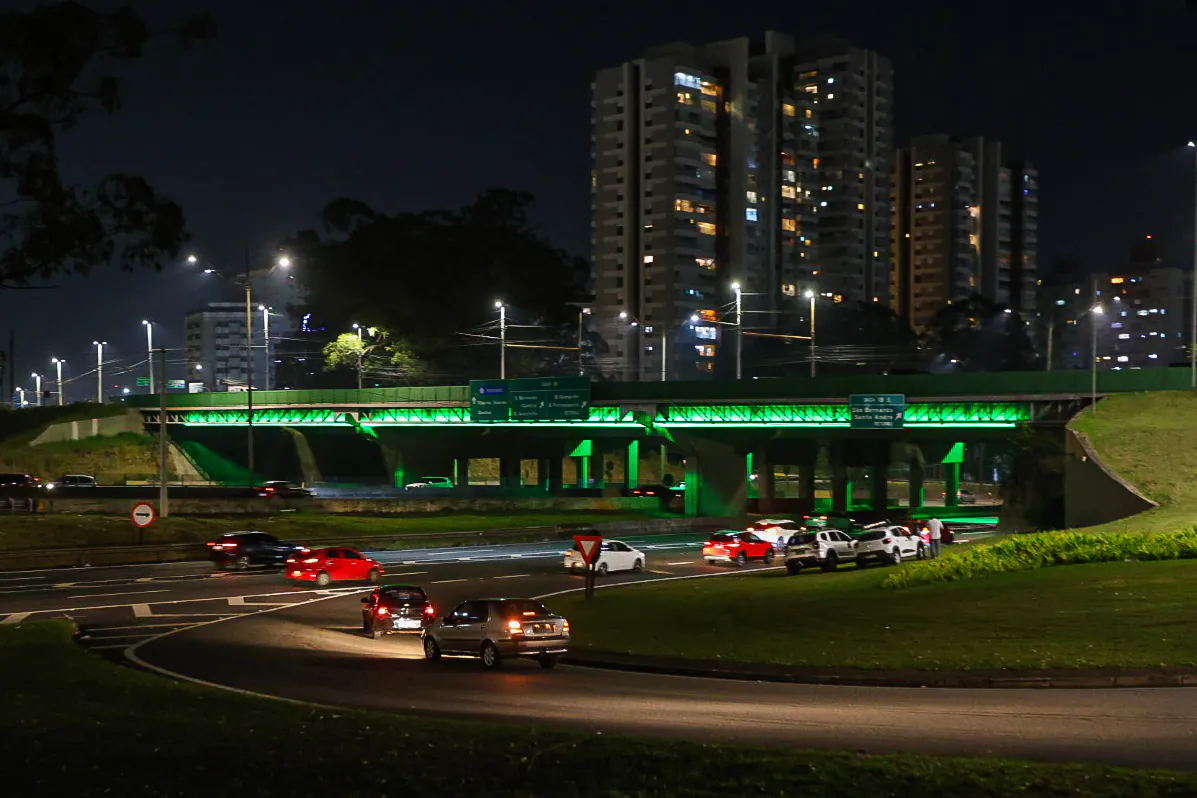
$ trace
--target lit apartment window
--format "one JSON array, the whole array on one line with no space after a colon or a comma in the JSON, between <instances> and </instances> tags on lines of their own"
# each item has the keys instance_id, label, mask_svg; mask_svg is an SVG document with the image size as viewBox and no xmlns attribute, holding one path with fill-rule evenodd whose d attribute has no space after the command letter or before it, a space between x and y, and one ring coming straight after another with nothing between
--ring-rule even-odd
<instances>
[{"instance_id":1,"label":"lit apartment window","mask_svg":"<svg viewBox=\"0 0 1197 798\"><path fill-rule=\"evenodd\" d=\"M695 345L695 348L699 356L704 357L715 357L715 346L711 345Z\"/></svg>"},{"instance_id":2,"label":"lit apartment window","mask_svg":"<svg viewBox=\"0 0 1197 798\"><path fill-rule=\"evenodd\" d=\"M792 232L796 232L796 219L786 218L781 219L781 225L782 229L788 231Z\"/></svg>"},{"instance_id":3,"label":"lit apartment window","mask_svg":"<svg viewBox=\"0 0 1197 798\"><path fill-rule=\"evenodd\" d=\"M685 212L693 212L694 209L691 200L680 199L675 199L675 210Z\"/></svg>"},{"instance_id":4,"label":"lit apartment window","mask_svg":"<svg viewBox=\"0 0 1197 798\"><path fill-rule=\"evenodd\" d=\"M782 110L784 115L790 117L796 116L796 109L794 105L786 103L782 104Z\"/></svg>"},{"instance_id":5,"label":"lit apartment window","mask_svg":"<svg viewBox=\"0 0 1197 798\"><path fill-rule=\"evenodd\" d=\"M706 222L699 222L697 225L699 232L705 235L716 235L716 226L714 223Z\"/></svg>"},{"instance_id":6,"label":"lit apartment window","mask_svg":"<svg viewBox=\"0 0 1197 798\"><path fill-rule=\"evenodd\" d=\"M679 91L677 94L677 102L681 104L693 105L694 101L692 95L688 92L683 92Z\"/></svg>"},{"instance_id":7,"label":"lit apartment window","mask_svg":"<svg viewBox=\"0 0 1197 798\"><path fill-rule=\"evenodd\" d=\"M714 84L705 80L702 84L701 91L703 95L714 97L718 96L718 87Z\"/></svg>"},{"instance_id":8,"label":"lit apartment window","mask_svg":"<svg viewBox=\"0 0 1197 798\"><path fill-rule=\"evenodd\" d=\"M795 170L791 169L784 169L783 172L783 178L785 181L793 183L796 182L796 174Z\"/></svg>"},{"instance_id":9,"label":"lit apartment window","mask_svg":"<svg viewBox=\"0 0 1197 798\"><path fill-rule=\"evenodd\" d=\"M835 95L834 93L829 93L826 95L828 100L830 100L834 99Z\"/></svg>"},{"instance_id":10,"label":"lit apartment window","mask_svg":"<svg viewBox=\"0 0 1197 798\"><path fill-rule=\"evenodd\" d=\"M713 114L717 112L717 106L715 102L711 100L703 100L701 103L702 110Z\"/></svg>"},{"instance_id":11,"label":"lit apartment window","mask_svg":"<svg viewBox=\"0 0 1197 798\"><path fill-rule=\"evenodd\" d=\"M702 159L708 166L713 166L717 165L717 155L714 153L704 152L702 155Z\"/></svg>"},{"instance_id":12,"label":"lit apartment window","mask_svg":"<svg viewBox=\"0 0 1197 798\"><path fill-rule=\"evenodd\" d=\"M865 210L865 204L863 203L858 203L857 205L857 209L862 211Z\"/></svg>"},{"instance_id":13,"label":"lit apartment window","mask_svg":"<svg viewBox=\"0 0 1197 798\"><path fill-rule=\"evenodd\" d=\"M748 203L755 204L757 201L757 193L754 191L746 191L746 198Z\"/></svg>"},{"instance_id":14,"label":"lit apartment window","mask_svg":"<svg viewBox=\"0 0 1197 798\"><path fill-rule=\"evenodd\" d=\"M701 268L713 271L716 267L716 263L714 258L703 257L695 258L696 264Z\"/></svg>"},{"instance_id":15,"label":"lit apartment window","mask_svg":"<svg viewBox=\"0 0 1197 798\"><path fill-rule=\"evenodd\" d=\"M796 284L782 284L781 289L783 295L792 297L796 295Z\"/></svg>"},{"instance_id":16,"label":"lit apartment window","mask_svg":"<svg viewBox=\"0 0 1197 798\"><path fill-rule=\"evenodd\" d=\"M781 188L781 195L786 198L792 199L796 199L796 190L794 186L790 185L783 185Z\"/></svg>"},{"instance_id":17,"label":"lit apartment window","mask_svg":"<svg viewBox=\"0 0 1197 798\"><path fill-rule=\"evenodd\" d=\"M807 120L812 118L812 110L808 108L809 109L804 109L804 116Z\"/></svg>"},{"instance_id":18,"label":"lit apartment window","mask_svg":"<svg viewBox=\"0 0 1197 798\"><path fill-rule=\"evenodd\" d=\"M654 262L654 255L645 255L642 261L646 264L650 264Z\"/></svg>"},{"instance_id":19,"label":"lit apartment window","mask_svg":"<svg viewBox=\"0 0 1197 798\"><path fill-rule=\"evenodd\" d=\"M1110 281L1111 284L1120 284L1124 283L1124 277L1113 277Z\"/></svg>"}]
</instances>

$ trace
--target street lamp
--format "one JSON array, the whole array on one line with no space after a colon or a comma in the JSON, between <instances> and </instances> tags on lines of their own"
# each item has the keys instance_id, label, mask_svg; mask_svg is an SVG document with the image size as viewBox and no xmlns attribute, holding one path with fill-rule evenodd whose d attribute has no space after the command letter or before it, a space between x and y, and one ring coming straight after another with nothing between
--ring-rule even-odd
<instances>
[{"instance_id":1,"label":"street lamp","mask_svg":"<svg viewBox=\"0 0 1197 798\"><path fill-rule=\"evenodd\" d=\"M36 405L40 407L43 406L42 393L42 376L35 372L30 375L35 379L36 400L35 401Z\"/></svg>"},{"instance_id":2,"label":"street lamp","mask_svg":"<svg viewBox=\"0 0 1197 798\"><path fill-rule=\"evenodd\" d=\"M66 361L55 357L50 360L56 367L57 375L58 406L62 407L64 403L62 368Z\"/></svg>"},{"instance_id":3,"label":"street lamp","mask_svg":"<svg viewBox=\"0 0 1197 798\"><path fill-rule=\"evenodd\" d=\"M107 342L93 341L93 346L97 346L97 403L104 404L103 378L103 348Z\"/></svg>"},{"instance_id":4,"label":"street lamp","mask_svg":"<svg viewBox=\"0 0 1197 798\"><path fill-rule=\"evenodd\" d=\"M1197 388L1197 197L1195 195L1194 218L1193 271L1190 290L1191 300L1190 358L1191 388ZM1195 160L1195 167L1197 167L1197 142L1189 141L1187 146L1194 150ZM1195 180L1194 189L1197 196L1197 171L1195 174Z\"/></svg>"},{"instance_id":5,"label":"street lamp","mask_svg":"<svg viewBox=\"0 0 1197 798\"><path fill-rule=\"evenodd\" d=\"M1104 308L1099 304L1094 306L1090 309L1091 323L1091 352L1092 356L1091 373L1091 404L1092 410L1095 414L1097 410L1096 396L1097 392L1097 326L1099 317L1104 315Z\"/></svg>"},{"instance_id":6,"label":"street lamp","mask_svg":"<svg viewBox=\"0 0 1197 798\"><path fill-rule=\"evenodd\" d=\"M254 277L270 275L278 268L289 268L292 264L291 258L281 253L271 265L263 269L251 270L249 251L246 247L244 254L244 268L242 274L236 277L222 275L217 269L210 267L204 269L203 273L225 277L235 284L243 285L245 292L245 315L246 333L245 346L246 368L247 418L247 460L249 485L253 486L254 478L253 387L252 285ZM189 264L196 264L201 260L196 254L189 254L186 259Z\"/></svg>"},{"instance_id":7,"label":"street lamp","mask_svg":"<svg viewBox=\"0 0 1197 798\"><path fill-rule=\"evenodd\" d=\"M263 322L265 364L265 385L268 390L272 388L272 375L271 368L273 363L270 348L269 325L269 314L270 310L268 306L261 304L257 308L262 312Z\"/></svg>"},{"instance_id":8,"label":"street lamp","mask_svg":"<svg viewBox=\"0 0 1197 798\"><path fill-rule=\"evenodd\" d=\"M583 352L584 326L584 317L590 315L591 311L590 307L580 307L578 317L578 330L577 337L578 359L579 375L585 375Z\"/></svg>"},{"instance_id":9,"label":"street lamp","mask_svg":"<svg viewBox=\"0 0 1197 798\"><path fill-rule=\"evenodd\" d=\"M353 323L352 327L357 333L360 342L363 340L363 328L357 323Z\"/></svg>"},{"instance_id":10,"label":"street lamp","mask_svg":"<svg viewBox=\"0 0 1197 798\"><path fill-rule=\"evenodd\" d=\"M804 292L804 297L809 300L810 320L810 378L816 377L816 303L815 305L816 293L809 289Z\"/></svg>"},{"instance_id":11,"label":"street lamp","mask_svg":"<svg viewBox=\"0 0 1197 798\"><path fill-rule=\"evenodd\" d=\"M505 304L500 300L496 300L494 304L495 308L499 310L500 314L500 379L506 379L506 373L505 358L507 325Z\"/></svg>"},{"instance_id":12,"label":"street lamp","mask_svg":"<svg viewBox=\"0 0 1197 798\"><path fill-rule=\"evenodd\" d=\"M154 386L153 347L152 326L152 322L142 319L141 323L145 326L147 337L147 351L148 355L147 359L149 378L149 394L155 393Z\"/></svg>"},{"instance_id":13,"label":"street lamp","mask_svg":"<svg viewBox=\"0 0 1197 798\"><path fill-rule=\"evenodd\" d=\"M742 318L742 291L739 282L732 282L731 287L735 295L735 315L736 319L735 324L737 329L736 344L736 380L741 379L742 373L742 345L743 341Z\"/></svg>"}]
</instances>

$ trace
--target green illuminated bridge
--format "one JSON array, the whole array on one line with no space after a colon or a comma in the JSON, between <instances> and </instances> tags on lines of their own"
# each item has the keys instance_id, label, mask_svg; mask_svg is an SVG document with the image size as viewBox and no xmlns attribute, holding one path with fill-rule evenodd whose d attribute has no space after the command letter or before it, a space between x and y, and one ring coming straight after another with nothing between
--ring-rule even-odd
<instances>
[{"instance_id":1,"label":"green illuminated bridge","mask_svg":"<svg viewBox=\"0 0 1197 798\"><path fill-rule=\"evenodd\" d=\"M923 465L942 466L949 489L957 481L965 443L1008 445L1015 428L1058 429L1090 399L1089 371L934 375L911 375L644 383L593 383L587 418L567 421L471 421L468 386L339 390L254 391L253 416L259 477L348 482L370 478L362 469L378 468L398 485L423 475L444 474L465 485L471 460L498 459L503 484L528 485L528 461L534 461L538 484L552 492L567 484L600 488L606 480L634 486L643 467L654 482L674 472L687 483L687 506L694 512L727 513L743 509L748 474L761 474L755 485L764 506L772 493L773 464L791 464L800 477L800 494L813 501L816 465L831 477L833 506L851 504L851 471L870 470L874 506L883 502L891 462L910 472L911 503L921 503ZM248 459L244 432L251 422L244 392L168 395L166 421L171 435L193 459L210 458L244 469ZM848 396L871 393L905 394L906 402L902 429L851 429ZM1188 369L1162 369L1099 373L1098 393L1188 389ZM150 430L159 426L158 396L134 396L127 403L140 409Z\"/></svg>"}]
</instances>

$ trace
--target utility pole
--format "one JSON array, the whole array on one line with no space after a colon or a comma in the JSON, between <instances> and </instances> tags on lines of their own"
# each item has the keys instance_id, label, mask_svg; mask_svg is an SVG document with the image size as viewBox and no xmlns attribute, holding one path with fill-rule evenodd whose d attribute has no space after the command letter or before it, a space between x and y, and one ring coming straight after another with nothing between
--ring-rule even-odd
<instances>
[{"instance_id":1,"label":"utility pole","mask_svg":"<svg viewBox=\"0 0 1197 798\"><path fill-rule=\"evenodd\" d=\"M246 335L247 401L247 458L248 472L247 479L249 488L254 487L255 477L253 415L253 370L251 277L249 249L246 245L244 253L245 309Z\"/></svg>"},{"instance_id":2,"label":"utility pole","mask_svg":"<svg viewBox=\"0 0 1197 798\"><path fill-rule=\"evenodd\" d=\"M156 350L159 358L159 393L160 403L159 446L159 505L158 510L159 516L164 518L169 516L168 493L168 456L167 409L166 349Z\"/></svg>"},{"instance_id":3,"label":"utility pole","mask_svg":"<svg viewBox=\"0 0 1197 798\"><path fill-rule=\"evenodd\" d=\"M143 319L142 324L145 326L147 335L147 346L148 358L147 363L149 378L149 394L155 393L154 370L154 362L153 364L154 352L152 330L152 322Z\"/></svg>"},{"instance_id":4,"label":"utility pole","mask_svg":"<svg viewBox=\"0 0 1197 798\"><path fill-rule=\"evenodd\" d=\"M1053 367L1053 346L1054 324L1054 319L1048 322L1046 346L1046 371L1051 371Z\"/></svg>"},{"instance_id":5,"label":"utility pole","mask_svg":"<svg viewBox=\"0 0 1197 798\"><path fill-rule=\"evenodd\" d=\"M506 379L506 374L505 359L507 326L505 305L500 301L496 301L496 306L500 311L500 379Z\"/></svg>"},{"instance_id":6,"label":"utility pole","mask_svg":"<svg viewBox=\"0 0 1197 798\"><path fill-rule=\"evenodd\" d=\"M740 283L733 283L731 286L735 294L735 325L737 329L736 342L736 379L739 380L742 376L742 347L743 341L742 318L742 293Z\"/></svg>"},{"instance_id":7,"label":"utility pole","mask_svg":"<svg viewBox=\"0 0 1197 798\"><path fill-rule=\"evenodd\" d=\"M667 329L662 329L661 334L661 382L667 381L668 340Z\"/></svg>"}]
</instances>

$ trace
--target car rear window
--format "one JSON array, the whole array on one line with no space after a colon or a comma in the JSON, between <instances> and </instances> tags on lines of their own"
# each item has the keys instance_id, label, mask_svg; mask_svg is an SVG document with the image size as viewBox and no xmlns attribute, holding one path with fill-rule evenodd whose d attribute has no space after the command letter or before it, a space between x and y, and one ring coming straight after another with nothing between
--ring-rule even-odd
<instances>
[{"instance_id":1,"label":"car rear window","mask_svg":"<svg viewBox=\"0 0 1197 798\"><path fill-rule=\"evenodd\" d=\"M804 533L791 536L788 542L788 545L803 545L815 542L816 538L816 534L812 533Z\"/></svg>"},{"instance_id":2,"label":"car rear window","mask_svg":"<svg viewBox=\"0 0 1197 798\"><path fill-rule=\"evenodd\" d=\"M862 541L871 541L883 539L888 533L883 530L870 530L859 535L858 539Z\"/></svg>"},{"instance_id":3,"label":"car rear window","mask_svg":"<svg viewBox=\"0 0 1197 798\"><path fill-rule=\"evenodd\" d=\"M733 536L726 534L713 534L710 539L713 542L722 543L731 542L734 540Z\"/></svg>"},{"instance_id":4,"label":"car rear window","mask_svg":"<svg viewBox=\"0 0 1197 798\"><path fill-rule=\"evenodd\" d=\"M547 615L551 613L541 603L531 600L506 600L500 603L501 612L505 615L538 616Z\"/></svg>"},{"instance_id":5,"label":"car rear window","mask_svg":"<svg viewBox=\"0 0 1197 798\"><path fill-rule=\"evenodd\" d=\"M413 588L392 588L381 591L382 595L387 598L398 601L426 601L426 595L422 590Z\"/></svg>"}]
</instances>

